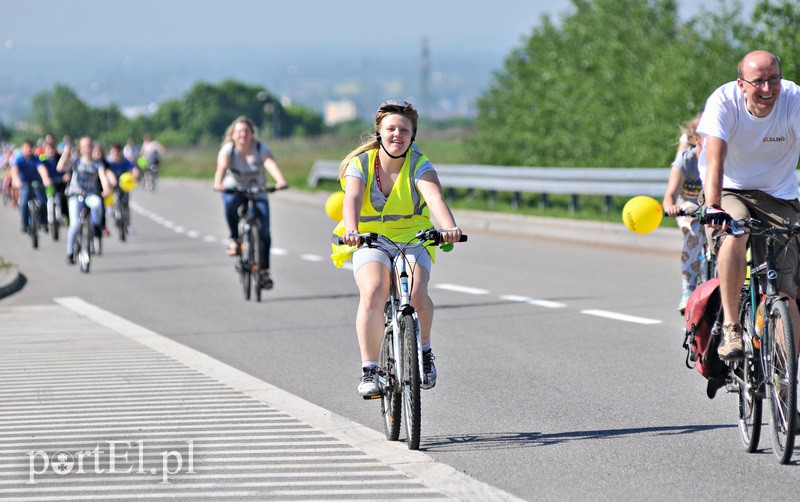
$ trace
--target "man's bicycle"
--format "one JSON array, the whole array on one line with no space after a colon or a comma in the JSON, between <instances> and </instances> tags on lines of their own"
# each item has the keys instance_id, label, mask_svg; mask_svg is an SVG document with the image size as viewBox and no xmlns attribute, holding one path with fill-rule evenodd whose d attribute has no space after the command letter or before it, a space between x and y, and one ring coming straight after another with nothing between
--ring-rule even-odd
<instances>
[{"instance_id":1,"label":"man's bicycle","mask_svg":"<svg viewBox=\"0 0 800 502\"><path fill-rule=\"evenodd\" d=\"M448 251L453 248L451 244L443 243L440 233L445 229L429 229L418 232L415 237L405 244L395 245L399 252L392 262L395 273L391 274L391 284L389 296L384 311L385 318L384 339L382 343L378 364L379 385L381 390L380 397L385 433L388 440L395 441L399 439L401 416L405 416L405 429L408 447L411 451L419 449L421 430L421 384L424 379L424 370L422 364L422 348L421 331L416 311L410 302L413 283L409 285L408 260L405 254L410 247L422 243L427 246L442 246L443 250ZM358 234L363 244L369 247L384 250L375 245L379 235L374 233ZM462 234L460 242L467 242L467 236ZM393 242L386 239L381 242Z\"/></svg>"},{"instance_id":2,"label":"man's bicycle","mask_svg":"<svg viewBox=\"0 0 800 502\"><path fill-rule=\"evenodd\" d=\"M262 262L261 237L267 229L262 229L255 202L259 194L275 192L278 188L271 186L257 186L243 189L234 187L224 189L224 193L241 193L247 201L239 209L239 236L236 243L238 252L235 268L239 275L245 300L250 300L252 290L255 294L256 301L260 302L262 290L265 286L261 281L262 271L267 270Z\"/></svg>"},{"instance_id":3,"label":"man's bicycle","mask_svg":"<svg viewBox=\"0 0 800 502\"><path fill-rule=\"evenodd\" d=\"M40 186L40 182L35 181L31 183L31 197L27 203L28 214L27 231L32 243L33 248L37 249L39 245L39 235L40 217L42 212L42 208L37 196L36 193Z\"/></svg>"},{"instance_id":4,"label":"man's bicycle","mask_svg":"<svg viewBox=\"0 0 800 502\"><path fill-rule=\"evenodd\" d=\"M773 451L782 464L788 463L792 457L795 441L795 432L798 425L797 406L797 388L798 356L795 345L795 337L789 313L789 302L795 300L779 294L777 287L778 272L776 268L777 258L787 247L777 239L782 236L789 241L800 233L800 224L787 227L776 227L766 228L757 220L732 221L729 232L736 236L764 237L766 259L761 263L754 263L753 259L748 259L749 279L743 287L739 309L739 317L742 328L744 355L742 360L728 363L729 369L728 391L737 393L739 405L739 428L743 444L747 452L753 452L757 449L761 433L763 399L768 399ZM748 246L752 247L752 239Z\"/></svg>"}]
</instances>

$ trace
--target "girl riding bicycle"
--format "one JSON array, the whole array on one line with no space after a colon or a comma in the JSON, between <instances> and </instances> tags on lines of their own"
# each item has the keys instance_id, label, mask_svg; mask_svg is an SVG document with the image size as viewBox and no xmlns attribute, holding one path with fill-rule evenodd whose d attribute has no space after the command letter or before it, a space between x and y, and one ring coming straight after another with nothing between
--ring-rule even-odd
<instances>
[{"instance_id":1,"label":"girl riding bicycle","mask_svg":"<svg viewBox=\"0 0 800 502\"><path fill-rule=\"evenodd\" d=\"M681 256L682 280L682 294L678 309L683 316L689 297L701 281L700 276L706 238L703 227L695 217L679 216L681 210L693 211L698 208L698 196L703 186L698 169L698 158L702 149L702 140L695 131L702 115L699 114L683 126L683 133L688 139L689 147L678 151L672 165L668 185L663 201L663 209L667 215L676 218L683 235L683 248Z\"/></svg>"},{"instance_id":2,"label":"girl riding bicycle","mask_svg":"<svg viewBox=\"0 0 800 502\"><path fill-rule=\"evenodd\" d=\"M232 187L245 188L265 186L267 182L265 170L275 179L275 188L286 188L286 181L269 148L257 139L255 125L250 118L241 116L233 121L226 131L218 157L213 190L220 191ZM262 287L269 290L274 285L269 273L270 244L269 205L266 192L257 196L256 207L261 224L260 241L261 262L265 265L260 278ZM238 209L246 202L242 193L223 193L222 196L227 224L229 228L229 246L227 252L228 256L236 256L240 251L237 244L239 236L238 225L239 220Z\"/></svg>"},{"instance_id":3,"label":"girl riding bicycle","mask_svg":"<svg viewBox=\"0 0 800 502\"><path fill-rule=\"evenodd\" d=\"M396 247L384 239L404 244L413 238L418 231L433 227L428 214L432 213L438 223L447 230L442 233L443 241L450 243L458 242L461 235L451 211L445 202L437 174L427 157L411 146L417 133L418 114L412 105L404 101L386 101L378 108L374 120L376 135L348 154L340 164L340 178L345 194L342 211L343 219L334 231L345 243L335 247L332 258L337 267L352 256L355 280L361 294L356 319L356 328L362 360L362 377L357 391L363 398L380 394L377 376L377 363L384 334L384 308L389 292L392 265L386 250L396 256ZM413 270L411 303L419 316L423 348L424 388L432 388L436 382L436 371L430 344L434 307L427 291L432 259L431 252L423 245L406 248L406 255ZM360 240L356 233L373 232L381 235L378 249L358 247Z\"/></svg>"}]
</instances>

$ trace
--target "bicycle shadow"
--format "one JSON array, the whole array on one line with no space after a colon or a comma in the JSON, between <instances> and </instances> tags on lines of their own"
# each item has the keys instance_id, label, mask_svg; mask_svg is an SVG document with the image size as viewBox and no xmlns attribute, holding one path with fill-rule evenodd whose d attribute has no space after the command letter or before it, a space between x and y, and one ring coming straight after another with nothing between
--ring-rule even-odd
<instances>
[{"instance_id":1,"label":"bicycle shadow","mask_svg":"<svg viewBox=\"0 0 800 502\"><path fill-rule=\"evenodd\" d=\"M143 266L125 267L121 267L110 269L92 269L92 274L109 274L132 273L139 273L158 272L173 271L187 269L208 269L219 268L220 265L218 261L210 263L197 263L185 264L163 265Z\"/></svg>"},{"instance_id":2,"label":"bicycle shadow","mask_svg":"<svg viewBox=\"0 0 800 502\"><path fill-rule=\"evenodd\" d=\"M539 432L522 432L500 433L470 434L451 436L437 436L423 437L420 449L433 452L450 452L482 450L499 450L525 448L543 446L548 446L577 441L612 439L630 437L638 435L650 435L663 436L680 435L700 433L712 430L736 428L736 424L720 424L718 425L693 425L608 429L573 431L546 434Z\"/></svg>"}]
</instances>

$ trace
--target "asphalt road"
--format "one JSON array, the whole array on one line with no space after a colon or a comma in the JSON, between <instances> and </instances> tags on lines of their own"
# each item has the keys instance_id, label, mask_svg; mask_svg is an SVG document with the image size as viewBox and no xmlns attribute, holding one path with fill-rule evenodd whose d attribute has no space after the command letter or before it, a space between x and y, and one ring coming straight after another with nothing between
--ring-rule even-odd
<instances>
[{"instance_id":1,"label":"asphalt road","mask_svg":"<svg viewBox=\"0 0 800 502\"><path fill-rule=\"evenodd\" d=\"M436 388L423 394L423 435L421 449L438 461L524 499L661 500L761 499L797 500L798 465L779 466L771 451L767 427L758 453L745 454L738 438L735 395L721 392L714 401L706 398L703 378L683 365L682 320L676 312L680 283L678 255L588 242L583 244L482 232L465 226L471 240L448 254L440 253L433 272L431 294L437 307L433 335L439 379ZM155 194L136 190L132 198L144 212L132 213L137 233L123 244L112 235L88 275L64 264L65 242L44 241L36 251L19 231L18 215L6 207L0 210L0 255L17 265L25 280L22 290L0 302L0 307L51 304L54 297L75 296L197 350L326 409L379 431L382 427L378 401L364 402L356 394L360 363L353 325L358 293L349 270L334 269L328 258L331 223L324 214L320 200L283 193L272 195L273 273L275 287L261 303L243 301L231 259L225 256L222 242L225 232L220 197L200 182L165 181Z\"/></svg>"}]
</instances>

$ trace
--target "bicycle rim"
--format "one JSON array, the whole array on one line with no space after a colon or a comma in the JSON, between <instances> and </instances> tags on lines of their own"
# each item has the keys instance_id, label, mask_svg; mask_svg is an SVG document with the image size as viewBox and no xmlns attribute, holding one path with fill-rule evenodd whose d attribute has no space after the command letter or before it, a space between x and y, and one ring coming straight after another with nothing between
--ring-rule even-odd
<instances>
[{"instance_id":1,"label":"bicycle rim","mask_svg":"<svg viewBox=\"0 0 800 502\"><path fill-rule=\"evenodd\" d=\"M770 338L769 347L770 352L768 377L771 383L769 392L771 413L770 418L772 437L773 452L782 464L788 463L792 456L795 440L795 430L797 422L797 358L795 353L794 336L790 320L788 306L784 300L778 300L772 304L769 317Z\"/></svg>"},{"instance_id":2,"label":"bicycle rim","mask_svg":"<svg viewBox=\"0 0 800 502\"><path fill-rule=\"evenodd\" d=\"M393 334L391 326L391 320L386 328L387 332L382 343L379 361L379 365L381 373L380 377L381 393L381 411L384 421L384 430L386 437L389 441L397 441L399 438L402 410L402 396L397 387L396 367L394 363L395 357L393 345Z\"/></svg>"},{"instance_id":3,"label":"bicycle rim","mask_svg":"<svg viewBox=\"0 0 800 502\"><path fill-rule=\"evenodd\" d=\"M403 406L405 415L406 435L409 449L415 450L419 449L421 422L420 369L416 332L416 322L412 315L405 315L401 317L400 327L402 338L402 356L404 361L402 378L403 400Z\"/></svg>"}]
</instances>

